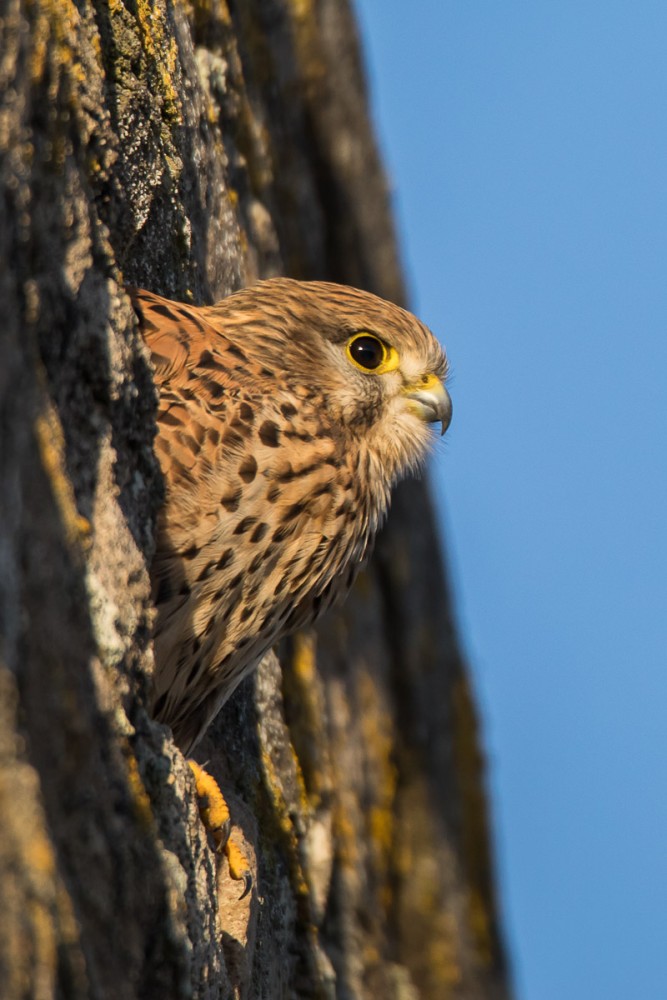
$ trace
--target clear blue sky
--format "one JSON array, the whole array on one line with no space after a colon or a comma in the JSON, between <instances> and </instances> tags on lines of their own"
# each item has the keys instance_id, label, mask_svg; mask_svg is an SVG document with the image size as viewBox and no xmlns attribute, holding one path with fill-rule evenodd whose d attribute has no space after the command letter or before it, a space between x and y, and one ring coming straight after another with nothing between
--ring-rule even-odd
<instances>
[{"instance_id":1,"label":"clear blue sky","mask_svg":"<svg viewBox=\"0 0 667 1000\"><path fill-rule=\"evenodd\" d=\"M453 367L454 421L432 471L448 547L463 643L472 667L483 713L494 813L500 886L518 1000L662 1000L667 987L667 2L427 0L406 5L395 0L356 0L366 45L377 125L391 180L414 308L445 342Z\"/></svg>"}]
</instances>

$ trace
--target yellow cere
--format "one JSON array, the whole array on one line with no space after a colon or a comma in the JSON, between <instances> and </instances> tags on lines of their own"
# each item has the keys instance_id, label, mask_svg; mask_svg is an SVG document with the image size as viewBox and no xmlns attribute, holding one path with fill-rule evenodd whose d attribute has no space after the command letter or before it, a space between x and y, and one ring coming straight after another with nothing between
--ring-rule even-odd
<instances>
[{"instance_id":1,"label":"yellow cere","mask_svg":"<svg viewBox=\"0 0 667 1000\"><path fill-rule=\"evenodd\" d=\"M423 375L415 387L423 391L436 391L441 388L442 384L441 380L434 374Z\"/></svg>"}]
</instances>

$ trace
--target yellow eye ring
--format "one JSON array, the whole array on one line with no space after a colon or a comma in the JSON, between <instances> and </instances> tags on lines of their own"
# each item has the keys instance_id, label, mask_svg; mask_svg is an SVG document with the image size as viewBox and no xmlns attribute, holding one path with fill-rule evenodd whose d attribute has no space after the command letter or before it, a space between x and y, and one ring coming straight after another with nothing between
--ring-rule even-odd
<instances>
[{"instance_id":1,"label":"yellow eye ring","mask_svg":"<svg viewBox=\"0 0 667 1000\"><path fill-rule=\"evenodd\" d=\"M346 350L347 357L356 368L367 374L381 374L396 369L399 363L398 354L396 350L382 341L375 335L365 331L361 331L351 336L347 343Z\"/></svg>"}]
</instances>

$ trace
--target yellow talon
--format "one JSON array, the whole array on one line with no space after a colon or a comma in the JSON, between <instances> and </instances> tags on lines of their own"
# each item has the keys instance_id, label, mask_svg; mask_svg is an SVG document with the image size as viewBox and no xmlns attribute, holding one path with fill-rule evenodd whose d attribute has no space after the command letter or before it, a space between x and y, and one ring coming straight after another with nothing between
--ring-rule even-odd
<instances>
[{"instance_id":1,"label":"yellow talon","mask_svg":"<svg viewBox=\"0 0 667 1000\"><path fill-rule=\"evenodd\" d=\"M243 899L249 892L252 886L252 877L248 861L242 850L230 835L231 825L230 811L225 799L214 777L207 772L201 765L190 759L188 763L193 773L199 805L200 817L204 826L211 835L217 852L224 852L227 858L230 876L236 880L243 881L244 889L240 898Z\"/></svg>"},{"instance_id":2,"label":"yellow talon","mask_svg":"<svg viewBox=\"0 0 667 1000\"><path fill-rule=\"evenodd\" d=\"M229 836L224 848L227 857L230 876L236 880L242 880L244 884L244 889L239 899L243 899L250 891L252 887L252 876L247 858L242 850L234 840L233 836Z\"/></svg>"},{"instance_id":3,"label":"yellow talon","mask_svg":"<svg viewBox=\"0 0 667 1000\"><path fill-rule=\"evenodd\" d=\"M217 851L223 850L229 837L230 825L230 815L228 806L216 781L201 765L191 759L187 761L194 775L196 792L199 800L199 810L201 819L205 827L212 835Z\"/></svg>"}]
</instances>

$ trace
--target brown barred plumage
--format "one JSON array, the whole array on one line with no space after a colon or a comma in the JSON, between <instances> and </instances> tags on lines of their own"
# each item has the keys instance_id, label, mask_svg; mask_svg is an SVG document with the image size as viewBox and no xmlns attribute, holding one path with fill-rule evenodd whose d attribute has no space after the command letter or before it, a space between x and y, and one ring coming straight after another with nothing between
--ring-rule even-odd
<instances>
[{"instance_id":1,"label":"brown barred plumage","mask_svg":"<svg viewBox=\"0 0 667 1000\"><path fill-rule=\"evenodd\" d=\"M427 421L440 421L444 432L452 411L444 385L447 358L429 330L408 312L362 291L326 283L272 279L234 294L213 307L193 307L169 301L145 291L131 292L143 334L152 354L159 397L157 453L165 479L166 499L160 515L152 578L156 607L154 713L171 726L180 748L188 752L237 685L284 634L309 623L350 585L387 511L393 483L420 466L428 450Z\"/></svg>"}]
</instances>

